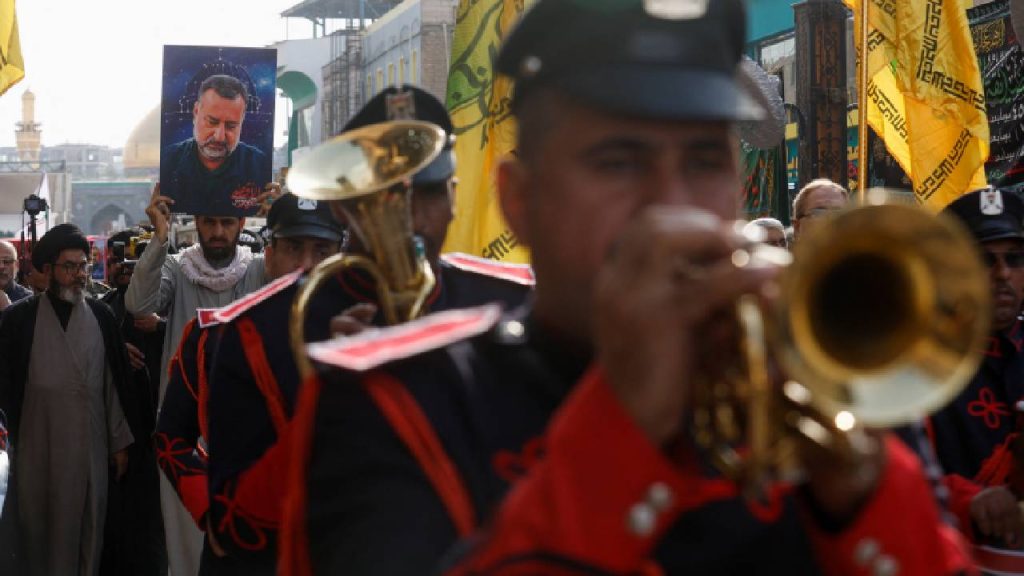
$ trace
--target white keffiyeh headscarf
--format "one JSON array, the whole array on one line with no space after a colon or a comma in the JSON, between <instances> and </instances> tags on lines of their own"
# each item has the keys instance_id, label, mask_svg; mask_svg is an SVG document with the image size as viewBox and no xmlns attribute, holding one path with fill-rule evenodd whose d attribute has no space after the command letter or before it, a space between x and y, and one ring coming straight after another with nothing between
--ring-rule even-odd
<instances>
[{"instance_id":1,"label":"white keffiyeh headscarf","mask_svg":"<svg viewBox=\"0 0 1024 576\"><path fill-rule=\"evenodd\" d=\"M215 292L221 292L231 288L241 280L253 258L251 248L244 246L237 246L232 262L227 266L220 269L214 269L205 258L200 245L194 245L181 252L179 261L182 270L189 281L209 289Z\"/></svg>"}]
</instances>

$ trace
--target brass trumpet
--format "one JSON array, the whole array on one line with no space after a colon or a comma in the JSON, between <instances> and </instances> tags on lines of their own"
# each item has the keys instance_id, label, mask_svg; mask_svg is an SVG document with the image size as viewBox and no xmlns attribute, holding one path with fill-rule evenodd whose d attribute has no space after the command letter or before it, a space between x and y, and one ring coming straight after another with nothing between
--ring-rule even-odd
<instances>
[{"instance_id":1,"label":"brass trumpet","mask_svg":"<svg viewBox=\"0 0 1024 576\"><path fill-rule=\"evenodd\" d=\"M288 175L288 187L296 196L321 201L338 201L347 218L350 229L359 238L369 256L342 253L325 260L308 274L293 303L289 328L291 344L300 374L304 379L314 370L305 350L304 325L309 300L322 283L345 268L356 267L366 271L375 279L380 306L389 325L403 322L421 315L425 301L435 285L435 279L421 242L413 233L411 211L412 177L436 158L444 148L447 136L444 130L430 123L415 121L396 121L370 125L347 132L321 145L294 163Z\"/></svg>"},{"instance_id":2,"label":"brass trumpet","mask_svg":"<svg viewBox=\"0 0 1024 576\"><path fill-rule=\"evenodd\" d=\"M737 323L743 335L739 355L747 365L738 373L709 374L694 386L694 408L690 425L695 441L725 475L739 482L748 497L760 498L771 481L798 479L801 472L795 444L808 440L829 450L854 456L858 450L851 431L865 427L892 427L913 422L951 401L976 373L990 323L990 285L974 241L957 221L908 205L874 205L851 209L797 244L792 263L781 272L779 304L766 312L750 297L737 304ZM772 385L767 359L770 350L788 380L780 390ZM740 261L764 259L779 248L761 247L739 255Z\"/></svg>"}]
</instances>

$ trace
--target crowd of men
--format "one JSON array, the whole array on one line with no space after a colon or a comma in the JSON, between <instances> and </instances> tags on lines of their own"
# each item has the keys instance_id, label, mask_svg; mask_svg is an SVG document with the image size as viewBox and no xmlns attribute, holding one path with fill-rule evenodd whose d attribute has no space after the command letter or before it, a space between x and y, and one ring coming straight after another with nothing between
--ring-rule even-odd
<instances>
[{"instance_id":1,"label":"crowd of men","mask_svg":"<svg viewBox=\"0 0 1024 576\"><path fill-rule=\"evenodd\" d=\"M147 211L152 236L140 254L111 254L106 263L111 290L99 298L89 297L90 245L81 231L68 223L49 229L30 251L38 290L19 285L16 247L0 241L0 447L11 453L12 471L0 521L0 573L38 575L469 574L969 574L976 568L968 543L1014 549L1024 546L1024 455L1017 404L1024 396L1024 202L1007 190L968 191L943 211L970 232L986 267L993 300L991 333L978 374L947 407L904 431L869 431L855 458L801 446L802 482L776 481L757 499L723 476L691 436L693 384L734 365L732 311L740 296L756 294L770 307L779 268L737 265L733 255L754 240L782 248L798 245L851 203L846 189L828 180L812 180L794 198L792 236L777 219L761 218L736 229L740 186L734 124L761 120L765 112L736 79L746 31L741 0L693 2L538 0L502 46L495 67L516 82L510 109L518 121L516 153L497 164L500 206L512 231L532 252L531 268L440 252L454 213L455 161L451 138L428 165L409 176L412 227L436 280L420 319L388 327L376 276L355 266L336 273L312 296L304 321L306 341L317 342L314 375L304 379L286 330L305 273L336 253L374 256L348 205L274 190L263 234L248 232L244 218L196 214L197 244L172 253L172 200L155 188ZM343 130L397 120L418 120L455 132L443 104L422 89L400 85L374 96ZM133 228L108 239L124 247L144 232Z\"/></svg>"}]
</instances>

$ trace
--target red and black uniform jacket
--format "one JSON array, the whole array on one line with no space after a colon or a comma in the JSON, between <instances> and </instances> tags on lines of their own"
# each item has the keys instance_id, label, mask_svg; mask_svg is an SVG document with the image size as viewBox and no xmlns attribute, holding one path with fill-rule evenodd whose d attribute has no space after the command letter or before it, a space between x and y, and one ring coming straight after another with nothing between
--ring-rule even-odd
<instances>
[{"instance_id":1,"label":"red and black uniform jacket","mask_svg":"<svg viewBox=\"0 0 1024 576\"><path fill-rule=\"evenodd\" d=\"M217 540L245 574L274 574L277 557L277 533L280 528L290 449L289 430L300 382L288 337L289 310L299 284L295 282L252 306L224 325L211 375L209 414L211 522ZM526 268L483 262L485 269L454 260L464 256L445 256L439 265L438 286L427 302L433 311L498 302L509 308L523 304L532 287L532 273ZM328 339L330 319L358 302L376 302L374 287L362 273L352 270L325 285L313 298L306 320L307 339L314 342ZM523 272L516 282L495 276Z\"/></svg>"},{"instance_id":2,"label":"red and black uniform jacket","mask_svg":"<svg viewBox=\"0 0 1024 576\"><path fill-rule=\"evenodd\" d=\"M879 487L850 525L825 529L800 491L780 487L766 503L754 505L739 497L735 485L720 478L687 448L668 453L650 443L616 400L599 367L538 329L524 309L502 317L493 307L434 315L376 336L314 350L314 359L351 370L330 370L306 383L293 424L293 460L282 541L283 575L556 574L833 574L854 575L882 573L897 564L902 574L953 574L965 571L969 562L957 532L943 523L916 459L901 443L887 439L888 459Z\"/></svg>"},{"instance_id":3,"label":"red and black uniform jacket","mask_svg":"<svg viewBox=\"0 0 1024 576\"><path fill-rule=\"evenodd\" d=\"M962 530L969 535L974 535L969 512L971 498L987 486L1007 485L1015 468L1011 447L1019 434L1022 417L1015 407L1024 397L1024 329L1019 320L1008 331L990 337L984 359L975 377L953 402L933 416L928 423L928 431L934 445L936 455L946 474L944 482L950 492L950 509L957 516Z\"/></svg>"},{"instance_id":4,"label":"red and black uniform jacket","mask_svg":"<svg viewBox=\"0 0 1024 576\"><path fill-rule=\"evenodd\" d=\"M169 378L154 437L158 464L186 508L201 530L206 530L205 516L209 507L207 472L207 454L205 440L208 436L206 415L205 411L209 394L208 369L214 352L220 327L215 324L202 329L194 318L185 327L178 349L168 365Z\"/></svg>"}]
</instances>

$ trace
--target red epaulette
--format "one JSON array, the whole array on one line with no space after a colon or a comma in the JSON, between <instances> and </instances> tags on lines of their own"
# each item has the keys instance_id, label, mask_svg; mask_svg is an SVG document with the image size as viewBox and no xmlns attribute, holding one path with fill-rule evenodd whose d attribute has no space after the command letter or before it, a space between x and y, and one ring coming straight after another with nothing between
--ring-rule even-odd
<instances>
[{"instance_id":1,"label":"red epaulette","mask_svg":"<svg viewBox=\"0 0 1024 576\"><path fill-rule=\"evenodd\" d=\"M260 302L282 291L295 283L301 278L303 273L301 269L281 277L266 285L257 291L250 293L235 301L221 308L209 309L202 308L197 310L197 319L199 327L204 329L214 325L231 322Z\"/></svg>"},{"instance_id":2,"label":"red epaulette","mask_svg":"<svg viewBox=\"0 0 1024 576\"><path fill-rule=\"evenodd\" d=\"M319 362L354 371L366 371L392 361L407 358L431 350L437 349L484 332L496 324L502 313L499 305L491 304L480 307L447 311L429 315L411 322L384 328L373 328L351 337L339 337L329 341L311 344L307 348L310 357Z\"/></svg>"},{"instance_id":3,"label":"red epaulette","mask_svg":"<svg viewBox=\"0 0 1024 576\"><path fill-rule=\"evenodd\" d=\"M520 264L506 263L486 258L478 257L462 253L448 253L440 256L441 260L460 270L466 271L505 280L527 286L535 286L535 277L531 266L527 264Z\"/></svg>"}]
</instances>

